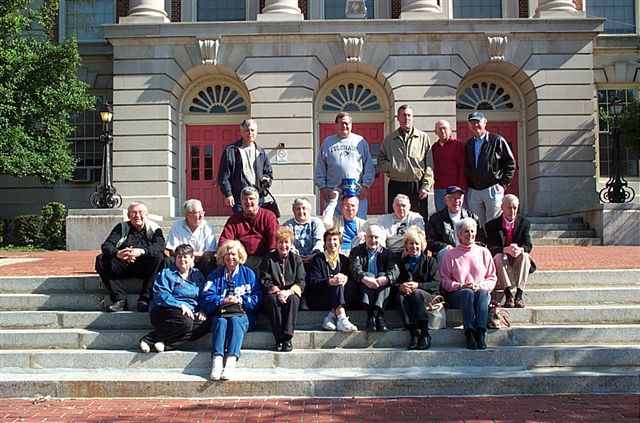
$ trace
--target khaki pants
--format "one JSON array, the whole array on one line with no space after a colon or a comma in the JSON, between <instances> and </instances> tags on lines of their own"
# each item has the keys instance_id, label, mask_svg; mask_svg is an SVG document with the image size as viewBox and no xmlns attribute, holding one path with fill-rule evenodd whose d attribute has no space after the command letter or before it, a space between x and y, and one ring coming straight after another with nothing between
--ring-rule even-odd
<instances>
[{"instance_id":1,"label":"khaki pants","mask_svg":"<svg viewBox=\"0 0 640 423\"><path fill-rule=\"evenodd\" d=\"M494 262L496 267L497 279L498 279L497 288L503 290L507 288L515 287L524 291L530 270L531 266L531 259L529 253L523 252L520 256L514 258L506 254L499 253L494 258Z\"/></svg>"}]
</instances>

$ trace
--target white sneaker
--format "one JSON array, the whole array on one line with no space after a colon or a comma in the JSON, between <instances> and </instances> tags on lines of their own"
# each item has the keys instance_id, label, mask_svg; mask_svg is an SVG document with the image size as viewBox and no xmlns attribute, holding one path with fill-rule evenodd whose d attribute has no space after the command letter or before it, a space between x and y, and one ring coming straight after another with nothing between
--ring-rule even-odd
<instances>
[{"instance_id":1,"label":"white sneaker","mask_svg":"<svg viewBox=\"0 0 640 423\"><path fill-rule=\"evenodd\" d=\"M154 345L155 350L160 353L165 351L165 344L162 342L156 342Z\"/></svg>"},{"instance_id":2,"label":"white sneaker","mask_svg":"<svg viewBox=\"0 0 640 423\"><path fill-rule=\"evenodd\" d=\"M349 318L346 316L341 316L341 317L337 319L337 330L341 332L354 332L358 330L357 326L350 322Z\"/></svg>"},{"instance_id":3,"label":"white sneaker","mask_svg":"<svg viewBox=\"0 0 640 423\"><path fill-rule=\"evenodd\" d=\"M217 355L213 357L213 363L212 370L210 375L210 379L216 381L221 379L221 377L223 370L223 357Z\"/></svg>"},{"instance_id":4,"label":"white sneaker","mask_svg":"<svg viewBox=\"0 0 640 423\"><path fill-rule=\"evenodd\" d=\"M232 378L235 373L237 358L234 356L227 356L225 360L225 364L224 369L222 372L221 377L222 380L228 380Z\"/></svg>"},{"instance_id":5,"label":"white sneaker","mask_svg":"<svg viewBox=\"0 0 640 423\"><path fill-rule=\"evenodd\" d=\"M143 353L148 353L150 352L150 348L149 344L148 344L143 340L141 340L139 345L140 349Z\"/></svg>"},{"instance_id":6,"label":"white sneaker","mask_svg":"<svg viewBox=\"0 0 640 423\"><path fill-rule=\"evenodd\" d=\"M333 312L329 312L325 317L323 320L323 322L322 326L324 330L331 331L335 331L337 327L336 326L337 317L336 316Z\"/></svg>"}]
</instances>

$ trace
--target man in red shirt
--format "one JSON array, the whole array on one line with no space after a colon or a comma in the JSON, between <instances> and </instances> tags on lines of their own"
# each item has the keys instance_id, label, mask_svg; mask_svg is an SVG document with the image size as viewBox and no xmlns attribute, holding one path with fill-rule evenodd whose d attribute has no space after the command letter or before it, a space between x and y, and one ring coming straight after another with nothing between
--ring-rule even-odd
<instances>
[{"instance_id":1,"label":"man in red shirt","mask_svg":"<svg viewBox=\"0 0 640 423\"><path fill-rule=\"evenodd\" d=\"M432 145L432 151L434 171L434 198L436 211L443 209L445 206L444 198L446 188L450 186L456 186L466 190L466 179L464 167L464 147L463 143L453 136L450 123L445 120L437 120L434 131L438 138L438 141Z\"/></svg>"},{"instance_id":2,"label":"man in red shirt","mask_svg":"<svg viewBox=\"0 0 640 423\"><path fill-rule=\"evenodd\" d=\"M226 241L232 239L240 241L245 248L248 256L245 264L251 268L258 274L258 268L263 256L275 248L276 243L275 235L279 227L279 224L275 214L269 210L259 206L259 194L257 188L250 186L246 186L241 192L242 211L236 213L227 220L219 239L219 248L223 246Z\"/></svg>"}]
</instances>

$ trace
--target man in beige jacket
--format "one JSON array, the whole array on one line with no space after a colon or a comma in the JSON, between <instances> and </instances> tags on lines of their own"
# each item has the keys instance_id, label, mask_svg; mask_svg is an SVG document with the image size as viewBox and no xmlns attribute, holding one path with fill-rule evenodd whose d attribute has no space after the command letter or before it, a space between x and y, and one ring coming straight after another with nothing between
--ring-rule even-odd
<instances>
[{"instance_id":1,"label":"man in beige jacket","mask_svg":"<svg viewBox=\"0 0 640 423\"><path fill-rule=\"evenodd\" d=\"M401 105L398 109L396 117L399 123L399 128L385 137L377 156L377 171L386 173L389 177L387 191L388 205L387 209L388 213L393 213L393 200L397 194L403 194L409 196L411 203L411 209L420 213L426 222L428 217L427 210L427 198L433 184L433 173L431 165L432 160L430 152L431 143L426 133L413 127L413 109L407 105Z\"/></svg>"}]
</instances>

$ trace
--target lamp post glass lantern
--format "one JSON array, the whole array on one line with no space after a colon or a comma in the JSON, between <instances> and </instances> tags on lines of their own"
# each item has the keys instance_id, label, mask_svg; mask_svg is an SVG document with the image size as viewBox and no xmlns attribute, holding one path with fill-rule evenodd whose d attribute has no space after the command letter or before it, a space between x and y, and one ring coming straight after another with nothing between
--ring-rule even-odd
<instances>
[{"instance_id":1,"label":"lamp post glass lantern","mask_svg":"<svg viewBox=\"0 0 640 423\"><path fill-rule=\"evenodd\" d=\"M635 192L628 184L622 175L621 158L620 127L619 120L624 108L622 100L618 96L614 96L610 99L608 112L613 119L610 123L610 133L613 139L613 143L611 152L610 177L605 186L600 192L600 197L603 202L618 203L631 202L635 196Z\"/></svg>"},{"instance_id":2,"label":"lamp post glass lantern","mask_svg":"<svg viewBox=\"0 0 640 423\"><path fill-rule=\"evenodd\" d=\"M103 130L99 138L103 145L103 155L102 159L100 183L97 187L95 192L90 196L90 203L93 208L112 208L119 207L122 202L121 196L116 193L116 189L112 183L112 164L111 162L113 138L110 127L113 116L113 112L112 105L107 102L102 105L99 112L101 120L103 124Z\"/></svg>"}]
</instances>

